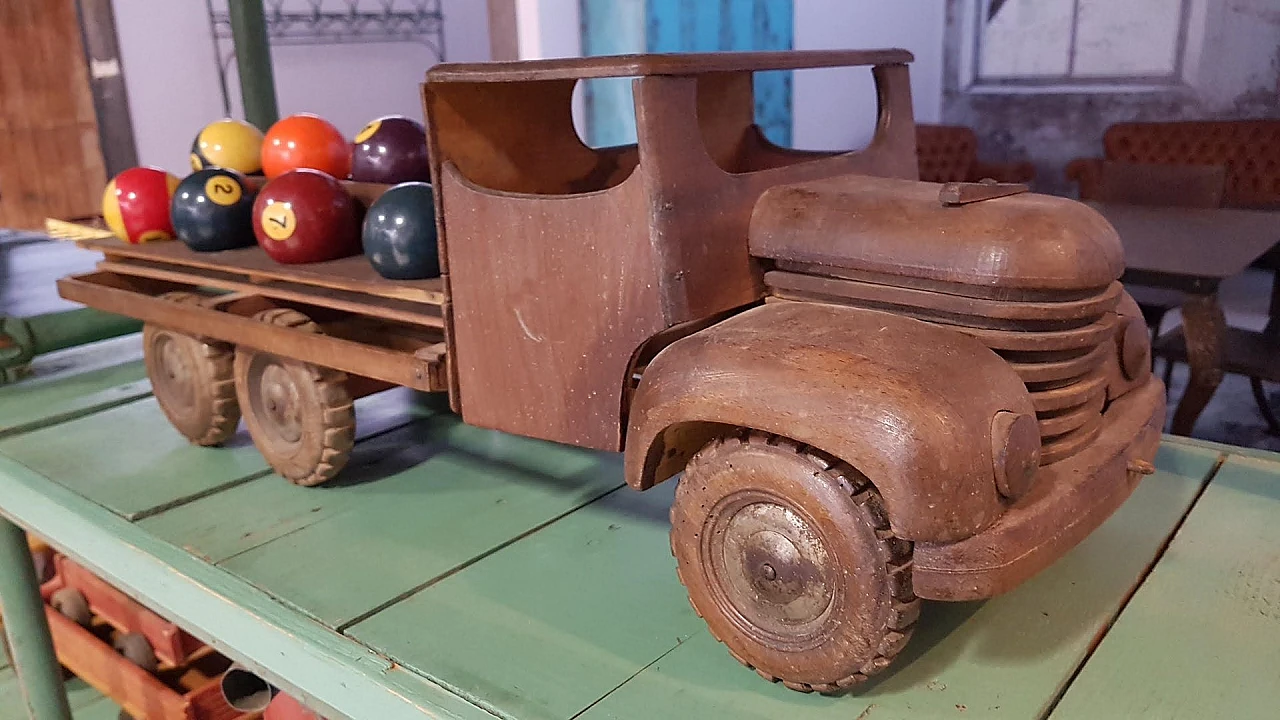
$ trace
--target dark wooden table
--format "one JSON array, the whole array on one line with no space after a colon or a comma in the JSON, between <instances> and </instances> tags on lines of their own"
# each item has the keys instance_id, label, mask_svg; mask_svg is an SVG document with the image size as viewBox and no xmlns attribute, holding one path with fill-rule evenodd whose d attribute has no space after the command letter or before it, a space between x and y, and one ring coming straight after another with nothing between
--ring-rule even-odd
<instances>
[{"instance_id":1,"label":"dark wooden table","mask_svg":"<svg viewBox=\"0 0 1280 720\"><path fill-rule=\"evenodd\" d=\"M1188 386L1175 411L1171 432L1189 436L1196 420L1222 381L1229 330L1216 293L1222 280L1241 273L1280 242L1280 211L1156 207L1090 202L1116 229L1124 246L1127 269L1124 282L1186 292L1182 312L1187 361L1191 371Z\"/></svg>"}]
</instances>

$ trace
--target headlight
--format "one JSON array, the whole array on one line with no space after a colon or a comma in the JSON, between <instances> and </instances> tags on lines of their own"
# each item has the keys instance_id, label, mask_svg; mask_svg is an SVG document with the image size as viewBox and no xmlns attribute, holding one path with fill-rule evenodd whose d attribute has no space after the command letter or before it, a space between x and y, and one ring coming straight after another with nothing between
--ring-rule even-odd
<instances>
[{"instance_id":1,"label":"headlight","mask_svg":"<svg viewBox=\"0 0 1280 720\"><path fill-rule=\"evenodd\" d=\"M998 490L1002 496L1012 499L1018 498L1029 489L1038 468L1041 448L1038 423L1033 415L1001 411L996 414L992 422L992 453L995 478Z\"/></svg>"},{"instance_id":2,"label":"headlight","mask_svg":"<svg viewBox=\"0 0 1280 720\"><path fill-rule=\"evenodd\" d=\"M1138 379L1150 371L1150 348L1147 327L1140 317L1126 317L1123 322L1123 328L1117 335L1119 362L1122 373L1127 380L1133 381Z\"/></svg>"}]
</instances>

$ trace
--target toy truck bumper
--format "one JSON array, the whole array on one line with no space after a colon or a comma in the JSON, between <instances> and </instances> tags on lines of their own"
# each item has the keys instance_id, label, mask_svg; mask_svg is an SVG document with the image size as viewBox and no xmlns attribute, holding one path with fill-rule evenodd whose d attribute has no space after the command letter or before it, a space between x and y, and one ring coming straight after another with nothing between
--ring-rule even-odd
<instances>
[{"instance_id":1,"label":"toy truck bumper","mask_svg":"<svg viewBox=\"0 0 1280 720\"><path fill-rule=\"evenodd\" d=\"M1094 443L1074 456L1041 468L1032 489L989 528L965 540L948 544L916 543L913 576L914 591L921 598L952 601L983 599L1008 591L1055 561L1093 531L1126 500L1150 466L1158 446L1165 416L1164 387L1153 378L1113 402L1104 415L1102 431Z\"/></svg>"}]
</instances>

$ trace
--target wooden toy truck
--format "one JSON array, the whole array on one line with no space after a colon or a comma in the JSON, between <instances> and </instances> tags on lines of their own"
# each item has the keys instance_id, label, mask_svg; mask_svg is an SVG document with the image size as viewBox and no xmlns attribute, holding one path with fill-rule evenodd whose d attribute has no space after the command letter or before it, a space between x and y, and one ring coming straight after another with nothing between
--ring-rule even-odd
<instances>
[{"instance_id":1,"label":"wooden toy truck","mask_svg":"<svg viewBox=\"0 0 1280 720\"><path fill-rule=\"evenodd\" d=\"M1084 204L997 184L918 183L906 51L885 50L637 56L435 66L423 85L443 277L400 283L378 278L362 256L308 266L275 266L256 248L199 256L177 243L140 246L90 242L107 256L97 272L61 281L63 297L146 321L146 359L156 398L175 426L195 443L218 444L234 431L241 413L258 448L281 475L300 484L324 483L340 470L354 441L352 398L393 385L445 392L465 422L534 438L625 453L626 481L641 491L683 472L671 512L673 552L695 608L738 660L796 690L837 692L887 667L911 635L921 599L969 600L1005 592L1064 554L1120 505L1151 465L1164 415L1164 388L1150 374L1149 344L1139 311L1118 282L1124 257L1114 229ZM773 146L753 122L752 73L759 70L872 65L880 116L873 140L860 152L809 152ZM571 124L571 93L581 78L632 77L638 142L627 147L589 148Z\"/></svg>"}]
</instances>

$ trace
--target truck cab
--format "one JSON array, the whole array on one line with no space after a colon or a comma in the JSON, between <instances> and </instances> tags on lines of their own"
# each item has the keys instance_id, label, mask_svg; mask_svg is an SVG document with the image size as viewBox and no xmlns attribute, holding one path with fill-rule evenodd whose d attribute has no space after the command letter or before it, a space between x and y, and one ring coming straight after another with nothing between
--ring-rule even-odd
<instances>
[{"instance_id":1,"label":"truck cab","mask_svg":"<svg viewBox=\"0 0 1280 720\"><path fill-rule=\"evenodd\" d=\"M614 451L623 449L629 392L637 358L653 352L673 328L702 322L759 302L764 296L763 267L749 255L746 239L752 208L762 192L776 185L855 173L913 179L917 167L906 51L865 51L654 55L437 66L428 72L423 90L433 164L443 276L451 307L445 312L455 407L468 423L547 440ZM754 122L752 75L761 70L872 65L880 111L875 138L861 152L798 152L769 143ZM572 95L579 81L607 77L632 77L637 143L624 147L592 148L583 143L572 124Z\"/></svg>"},{"instance_id":2,"label":"truck cab","mask_svg":"<svg viewBox=\"0 0 1280 720\"><path fill-rule=\"evenodd\" d=\"M1117 234L1099 214L1079 203L997 183L939 185L919 182L905 50L643 56L437 66L424 84L445 292L451 398L467 423L563 443L624 452L627 481L639 490L679 477L671 514L673 555L694 607L735 657L764 677L802 691L839 692L887 667L911 635L922 598L965 601L1004 593L1060 557L1118 507L1151 465L1164 415L1164 388L1150 373L1150 348L1138 308L1118 281L1125 265ZM879 123L869 146L854 152L802 152L770 144L753 121L752 74L757 71L870 64L875 81ZM588 148L574 130L570 104L577 81L602 77L632 77L638 142L626 147Z\"/></svg>"}]
</instances>

